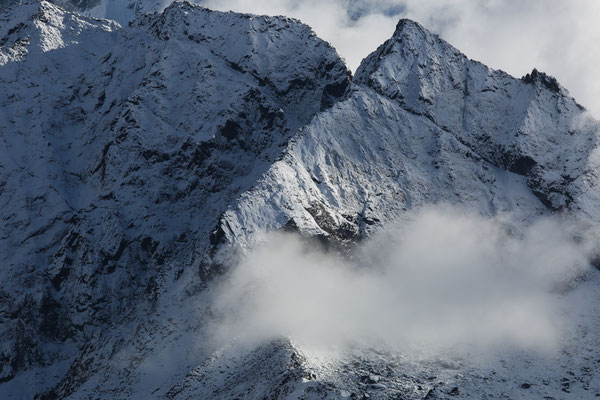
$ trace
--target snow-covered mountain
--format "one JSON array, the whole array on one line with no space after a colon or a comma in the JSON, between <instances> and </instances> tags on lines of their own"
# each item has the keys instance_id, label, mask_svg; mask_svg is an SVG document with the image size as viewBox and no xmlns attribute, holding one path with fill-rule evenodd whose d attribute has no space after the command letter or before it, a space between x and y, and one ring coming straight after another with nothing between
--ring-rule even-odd
<instances>
[{"instance_id":1,"label":"snow-covered mountain","mask_svg":"<svg viewBox=\"0 0 600 400\"><path fill-rule=\"evenodd\" d=\"M52 0L51 2L65 9L78 12L88 16L111 19L125 25L137 16L146 13L156 11L162 11L170 2L166 0ZM391 2L382 4L367 0L348 0L346 4L347 12L350 19L356 20L369 13L378 12L392 16L400 14L404 7L396 5ZM20 2L22 0L0 0L0 8L12 4ZM206 0L194 0L193 3L201 5L206 5Z\"/></svg>"},{"instance_id":2,"label":"snow-covered mountain","mask_svg":"<svg viewBox=\"0 0 600 400\"><path fill-rule=\"evenodd\" d=\"M346 253L357 243L412 208L440 201L469 205L488 216L510 212L513 224L525 224L537 216L562 211L593 227L600 226L599 127L553 78L535 70L520 80L471 60L415 22L401 19L393 36L362 62L354 79L334 49L297 20L213 11L187 3L174 3L161 12L137 16L128 26L76 14L45 1L29 1L0 10L0 189L1 215L0 392L2 398L267 398L326 398L361 393L383 398L395 395L421 399L435 387L422 380L434 373L452 381L449 371L395 369L382 389L378 378L393 360L370 358L354 367L355 380L346 372L353 361L332 366L318 362L289 341L277 341L241 354L207 345L207 323L212 317L212 282L270 231L284 229L317 238L328 247ZM485 390L471 382L474 391Z\"/></svg>"},{"instance_id":3,"label":"snow-covered mountain","mask_svg":"<svg viewBox=\"0 0 600 400\"><path fill-rule=\"evenodd\" d=\"M30 366L51 364L69 342L82 346L112 323L156 301L164 278L170 282L184 274L196 275L192 286L203 284L198 275L211 272L205 261L214 242L219 216L270 167L296 130L342 95L350 76L334 49L314 35L310 29L294 20L212 12L186 3L177 3L160 14L146 16L125 30L113 22L95 20L68 13L47 2L31 2L9 9L2 15L2 127L2 205L5 210L2 234L3 281L12 283L2 288L3 310L13 317L3 325L3 380Z\"/></svg>"},{"instance_id":4,"label":"snow-covered mountain","mask_svg":"<svg viewBox=\"0 0 600 400\"><path fill-rule=\"evenodd\" d=\"M105 18L113 20L125 25L137 16L154 11L162 11L170 2L162 0L53 0L52 3L66 10L97 18ZM24 2L21 0L0 0L0 8L6 7Z\"/></svg>"}]
</instances>

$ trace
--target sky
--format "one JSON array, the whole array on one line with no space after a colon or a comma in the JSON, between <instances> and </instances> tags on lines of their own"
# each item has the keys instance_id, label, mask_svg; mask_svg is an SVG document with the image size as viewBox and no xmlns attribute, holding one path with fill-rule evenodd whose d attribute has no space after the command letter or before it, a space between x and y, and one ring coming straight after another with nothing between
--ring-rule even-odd
<instances>
[{"instance_id":1,"label":"sky","mask_svg":"<svg viewBox=\"0 0 600 400\"><path fill-rule=\"evenodd\" d=\"M361 60L391 36L399 18L409 18L417 21L449 42L471 58L478 60L495 69L501 69L519 78L535 68L556 77L577 101L591 111L596 118L600 118L600 79L597 72L600 64L600 1L595 0L351 0L205 0L199 2L212 9L272 15L284 15L296 18L311 26L318 35L332 44L346 61L350 69L354 72Z\"/></svg>"}]
</instances>

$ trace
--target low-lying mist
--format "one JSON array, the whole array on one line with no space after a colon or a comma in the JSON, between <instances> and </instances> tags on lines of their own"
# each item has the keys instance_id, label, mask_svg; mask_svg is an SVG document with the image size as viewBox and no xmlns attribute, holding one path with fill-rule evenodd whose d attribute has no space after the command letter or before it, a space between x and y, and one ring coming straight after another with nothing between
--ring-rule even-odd
<instances>
[{"instance_id":1,"label":"low-lying mist","mask_svg":"<svg viewBox=\"0 0 600 400\"><path fill-rule=\"evenodd\" d=\"M577 240L572 226L553 218L541 218L518 232L511 232L499 220L448 207L434 207L417 211L367 240L350 260L315 249L296 236L288 234L274 234L236 267L221 288L215 306L223 319L215 328L215 337L221 343L234 341L254 344L279 336L287 336L299 344L316 349L328 349L349 346L383 346L402 352L415 350L436 353L448 351L485 351L516 347L542 351L555 348L566 323L559 304L569 286L589 268L585 241Z\"/></svg>"}]
</instances>

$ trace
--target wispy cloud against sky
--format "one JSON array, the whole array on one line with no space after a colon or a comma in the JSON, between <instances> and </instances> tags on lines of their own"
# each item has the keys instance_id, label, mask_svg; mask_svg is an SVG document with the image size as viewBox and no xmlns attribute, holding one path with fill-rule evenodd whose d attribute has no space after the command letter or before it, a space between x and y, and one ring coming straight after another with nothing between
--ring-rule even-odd
<instances>
[{"instance_id":1,"label":"wispy cloud against sky","mask_svg":"<svg viewBox=\"0 0 600 400\"><path fill-rule=\"evenodd\" d=\"M503 70L519 77L531 71L534 67L556 77L578 101L600 118L600 82L597 71L600 64L600 23L600 1L592 0L337 0L204 0L199 3L214 9L275 15L280 14L297 18L310 25L317 34L331 43L346 60L351 70L355 71L361 60L391 36L398 19L404 17L414 19L438 34L472 58L483 62L493 68Z\"/></svg>"}]
</instances>

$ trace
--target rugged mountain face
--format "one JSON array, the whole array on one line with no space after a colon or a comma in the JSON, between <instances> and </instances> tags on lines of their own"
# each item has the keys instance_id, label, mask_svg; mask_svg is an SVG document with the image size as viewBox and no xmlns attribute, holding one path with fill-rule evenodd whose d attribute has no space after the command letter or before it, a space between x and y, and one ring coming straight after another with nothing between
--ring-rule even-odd
<instances>
[{"instance_id":1,"label":"rugged mountain face","mask_svg":"<svg viewBox=\"0 0 600 400\"><path fill-rule=\"evenodd\" d=\"M215 354L207 341L206 322L213 318L211 281L270 230L285 229L320 239L327 247L346 253L358 242L413 207L439 201L470 205L488 216L511 210L515 225L554 211L571 212L593 226L600 223L598 126L555 80L535 70L521 80L476 63L413 21L401 20L393 37L365 60L353 79L335 50L301 23L292 19L216 12L186 3L175 3L158 13L140 16L125 28L114 22L83 17L44 1L11 6L0 12L0 136L0 210L1 303L0 392L6 398L194 398L243 396L324 398L346 387L354 394L359 383L373 385L368 368L379 371L391 368L387 360L361 366L358 381L343 372L353 360L327 370L289 342L275 342L241 355L224 348ZM430 386L414 384L428 371L406 377L396 370L393 393L411 398L425 397Z\"/></svg>"},{"instance_id":2,"label":"rugged mountain face","mask_svg":"<svg viewBox=\"0 0 600 400\"><path fill-rule=\"evenodd\" d=\"M235 209L225 213L223 229L233 244L245 243L248 234L238 234L240 228L250 224L272 229L289 223L310 235L321 235L337 244L364 236L374 224L391 219L411 207L443 200L464 204L472 202L475 208L490 215L509 210L520 213L519 221L549 210L576 209L595 222L599 218L598 202L591 200L598 192L597 159L591 155L597 150L597 125L554 79L535 70L523 79L516 79L500 71L494 71L475 61L470 60L451 46L412 21L400 20L394 36L361 63L347 96L331 109L316 116L287 147L284 157L273 165L253 190L244 194Z\"/></svg>"},{"instance_id":3,"label":"rugged mountain face","mask_svg":"<svg viewBox=\"0 0 600 400\"><path fill-rule=\"evenodd\" d=\"M3 312L11 317L3 325L2 380L10 380L18 371L34 365L51 364L64 350L48 343L76 343L77 348L138 305L156 301L163 273L171 280L189 270L203 275L211 246L219 241L219 231L212 234L221 213L273 163L296 130L343 94L350 76L334 49L316 37L308 27L290 19L218 13L180 2L161 13L144 17L125 30L113 22L88 19L66 12L47 2L31 2L6 10L1 17L2 103L2 204L4 208L2 231L2 280L13 284L2 288Z\"/></svg>"},{"instance_id":4,"label":"rugged mountain face","mask_svg":"<svg viewBox=\"0 0 600 400\"><path fill-rule=\"evenodd\" d=\"M480 63L471 61L451 46L422 29L412 26L412 22L404 20L399 23L393 38L385 43L364 61L357 73L356 81L397 102L409 112L425 116L442 129L452 133L457 140L472 149L484 159L499 167L527 177L528 184L545 205L555 210L567 207L574 200L568 188L572 181L584 174L589 154L597 146L595 134L577 129L576 118L583 110L553 78L535 70L520 80L516 80L501 71L492 71ZM568 147L572 152L570 156L547 149L550 144L559 148Z\"/></svg>"},{"instance_id":5,"label":"rugged mountain face","mask_svg":"<svg viewBox=\"0 0 600 400\"><path fill-rule=\"evenodd\" d=\"M163 0L52 0L51 2L67 10L74 11L93 17L111 19L125 25L130 21L141 14L156 11L161 11L170 3ZM357 20L363 16L372 12L376 5L370 2L362 0L349 0L347 3L347 12L349 17L353 20ZM403 6L395 6L390 4L381 8L376 9L387 15L393 16L402 13ZM21 0L0 0L0 7L11 5L19 2ZM203 5L207 3L203 0L196 0L192 3Z\"/></svg>"},{"instance_id":6,"label":"rugged mountain face","mask_svg":"<svg viewBox=\"0 0 600 400\"><path fill-rule=\"evenodd\" d=\"M156 11L161 11L170 3L160 0L54 0L50 2L64 9L94 17L111 19L125 25L134 18L145 13ZM22 0L0 0L0 8L22 3Z\"/></svg>"}]
</instances>

